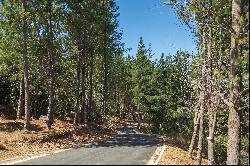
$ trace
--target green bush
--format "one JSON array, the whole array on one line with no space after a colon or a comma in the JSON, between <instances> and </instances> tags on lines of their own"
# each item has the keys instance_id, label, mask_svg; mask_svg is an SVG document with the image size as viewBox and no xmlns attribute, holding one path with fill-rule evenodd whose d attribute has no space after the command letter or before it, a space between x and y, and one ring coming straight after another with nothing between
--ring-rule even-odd
<instances>
[{"instance_id":1,"label":"green bush","mask_svg":"<svg viewBox=\"0 0 250 166\"><path fill-rule=\"evenodd\" d=\"M224 164L222 165L226 164L227 152L227 135L222 135L218 137L217 138L215 141L215 154L217 161L218 164Z\"/></svg>"}]
</instances>

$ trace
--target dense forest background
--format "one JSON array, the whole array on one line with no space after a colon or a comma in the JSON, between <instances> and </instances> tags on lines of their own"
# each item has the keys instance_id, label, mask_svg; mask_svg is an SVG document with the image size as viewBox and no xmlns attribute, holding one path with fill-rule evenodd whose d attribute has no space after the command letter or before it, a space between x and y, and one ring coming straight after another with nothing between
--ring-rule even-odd
<instances>
[{"instance_id":1,"label":"dense forest background","mask_svg":"<svg viewBox=\"0 0 250 166\"><path fill-rule=\"evenodd\" d=\"M161 134L172 135L181 134L191 141L190 148L190 157L195 147L198 135L197 164L200 164L202 153L208 156L210 163L230 164L234 163L238 164L244 156L239 154L249 152L249 113L248 109L249 93L249 0L215 0L169 1L164 4L175 8L181 22L189 27L197 39L198 53L194 55L182 50L177 51L175 55L163 55L157 61L152 58L153 52L150 45L146 46L142 38L138 39L137 55L128 55L127 50L121 41L122 33L119 29L119 11L114 0L77 1L71 0L24 0L20 1L12 0L0 0L0 110L1 116L6 115L25 119L24 128L29 131L31 118L38 119L42 116L47 116L46 125L50 130L55 119L65 120L71 118L75 125L91 122L100 123L115 123L122 119L134 119L142 131Z\"/></svg>"}]
</instances>

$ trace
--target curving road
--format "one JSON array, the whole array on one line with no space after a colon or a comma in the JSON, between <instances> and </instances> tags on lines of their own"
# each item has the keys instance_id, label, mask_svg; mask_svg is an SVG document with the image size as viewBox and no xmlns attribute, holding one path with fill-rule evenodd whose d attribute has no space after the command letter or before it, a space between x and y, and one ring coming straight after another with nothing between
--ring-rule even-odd
<instances>
[{"instance_id":1,"label":"curving road","mask_svg":"<svg viewBox=\"0 0 250 166\"><path fill-rule=\"evenodd\" d=\"M134 123L129 125L126 125L118 129L119 135L111 140L102 142L98 142L88 145L83 145L73 149L55 154L22 162L15 164L18 165L144 165L148 162L158 146L161 144L160 140L152 136L136 132Z\"/></svg>"}]
</instances>

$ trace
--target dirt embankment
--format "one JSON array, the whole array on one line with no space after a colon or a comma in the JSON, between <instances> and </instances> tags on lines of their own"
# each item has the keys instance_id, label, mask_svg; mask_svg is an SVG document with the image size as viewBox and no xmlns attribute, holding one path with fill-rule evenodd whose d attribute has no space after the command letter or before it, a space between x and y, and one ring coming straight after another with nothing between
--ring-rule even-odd
<instances>
[{"instance_id":1,"label":"dirt embankment","mask_svg":"<svg viewBox=\"0 0 250 166\"><path fill-rule=\"evenodd\" d=\"M68 148L80 143L104 140L114 137L117 134L115 130L115 126L108 126L92 124L84 125L80 125L76 127L66 121L55 120L52 131L47 130L44 119L36 120L31 121L31 131L24 131L23 128L24 125L23 120L6 120L0 119L0 161L12 158L18 157L25 156L37 153L44 152L56 149Z\"/></svg>"},{"instance_id":2,"label":"dirt embankment","mask_svg":"<svg viewBox=\"0 0 250 166\"><path fill-rule=\"evenodd\" d=\"M188 142L183 138L181 136L177 137L179 136L175 137L164 137L166 144L166 149L159 163L159 165L195 165L196 159L194 154L193 158L189 158L188 153L188 148L189 142ZM207 159L203 159L202 161L202 165L208 165L208 161Z\"/></svg>"}]
</instances>

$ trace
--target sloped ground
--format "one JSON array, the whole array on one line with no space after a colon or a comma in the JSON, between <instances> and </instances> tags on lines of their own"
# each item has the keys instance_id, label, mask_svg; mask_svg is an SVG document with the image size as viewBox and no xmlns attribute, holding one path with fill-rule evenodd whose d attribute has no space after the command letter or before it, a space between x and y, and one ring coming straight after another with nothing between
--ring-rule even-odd
<instances>
[{"instance_id":1,"label":"sloped ground","mask_svg":"<svg viewBox=\"0 0 250 166\"><path fill-rule=\"evenodd\" d=\"M159 164L160 165L195 165L196 160L194 159L190 159L188 156L188 152L186 150L176 147L172 145L169 146L168 145ZM207 163L208 163L206 159L203 159L202 165L207 165Z\"/></svg>"},{"instance_id":2,"label":"sloped ground","mask_svg":"<svg viewBox=\"0 0 250 166\"><path fill-rule=\"evenodd\" d=\"M40 152L44 152L56 149L67 148L71 147L80 143L90 142L109 139L113 137L117 134L115 130L115 126L109 126L90 124L86 125L82 125L75 127L70 123L65 121L55 120L55 124L52 126L53 130L48 131L45 124L44 119L31 121L31 131L23 131L23 120L6 120L0 119L0 161L12 158L34 154Z\"/></svg>"},{"instance_id":3,"label":"sloped ground","mask_svg":"<svg viewBox=\"0 0 250 166\"><path fill-rule=\"evenodd\" d=\"M192 160L189 158L188 154L188 150L190 143L191 142L187 141L180 136L177 136L173 137L164 137L166 145L166 149L159 164L160 165L195 165L196 159L196 155L194 152ZM241 165L249 165L249 153L244 151L242 151L241 154ZM202 165L208 165L208 160L205 158L203 158L202 163ZM220 165L224 165L222 164L217 164Z\"/></svg>"},{"instance_id":4,"label":"sloped ground","mask_svg":"<svg viewBox=\"0 0 250 166\"><path fill-rule=\"evenodd\" d=\"M191 160L188 156L188 149L187 145L189 145L185 140L181 138L172 137L164 137L166 144L166 149L163 155L161 161L160 159L159 165L195 165L196 160L195 158L195 154ZM203 158L202 165L206 165L208 164L208 160Z\"/></svg>"}]
</instances>

